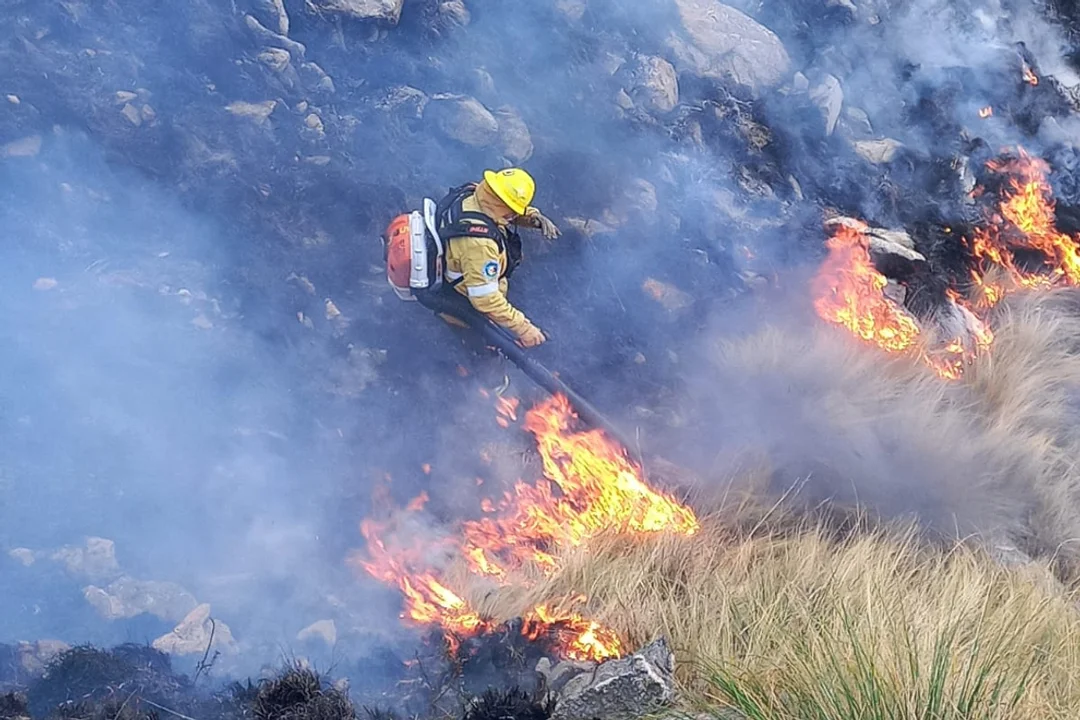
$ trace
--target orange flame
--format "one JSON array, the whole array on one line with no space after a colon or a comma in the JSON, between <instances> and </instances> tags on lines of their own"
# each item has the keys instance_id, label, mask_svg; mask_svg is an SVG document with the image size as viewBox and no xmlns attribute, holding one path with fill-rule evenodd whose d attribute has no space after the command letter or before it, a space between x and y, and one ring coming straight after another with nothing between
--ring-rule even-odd
<instances>
[{"instance_id":1,"label":"orange flame","mask_svg":"<svg viewBox=\"0 0 1080 720\"><path fill-rule=\"evenodd\" d=\"M350 560L378 580L398 586L405 598L404 619L415 624L441 626L452 648L456 648L459 639L492 630L495 625L471 609L460 593L451 588L440 569L449 565L453 556L462 559L471 576L502 584L509 583L511 572L529 563L549 573L557 568L557 549L579 545L604 531L640 533L672 532L690 535L698 530L698 520L691 509L647 486L640 468L628 459L626 451L598 430L574 431L575 415L566 397L558 394L528 411L523 426L534 434L543 463L545 477L532 485L520 482L498 502L486 498L480 505L488 517L463 523L451 537L427 539L408 524L411 514L420 511L427 496L412 503L391 522L379 523L365 519L360 528L367 542L366 554L357 554ZM622 655L622 645L616 633L576 613L543 605L525 614L522 633L531 638L545 636L553 641L566 658L600 660ZM500 417L516 417L517 401L498 401ZM585 602L585 596L577 596L572 603Z\"/></svg>"},{"instance_id":2,"label":"orange flame","mask_svg":"<svg viewBox=\"0 0 1080 720\"><path fill-rule=\"evenodd\" d=\"M981 108L978 113L980 118L984 119L992 117L993 113L993 108L990 106L986 106L988 107Z\"/></svg>"},{"instance_id":3,"label":"orange flame","mask_svg":"<svg viewBox=\"0 0 1080 720\"><path fill-rule=\"evenodd\" d=\"M545 479L531 485L519 481L499 505L498 515L464 523L463 533L469 547L480 550L474 557L483 557L485 562L473 565L472 570L480 574L503 576L507 570L531 562L549 570L554 568L555 560L547 551L551 547L576 547L604 531L639 533L670 531L688 535L698 531L698 522L692 510L651 489L645 482L638 467L627 458L625 450L611 441L599 429L573 433L570 428L574 415L566 396L557 395L530 410L525 419L525 428L535 435L543 462Z\"/></svg>"},{"instance_id":4,"label":"orange flame","mask_svg":"<svg viewBox=\"0 0 1080 720\"><path fill-rule=\"evenodd\" d=\"M1022 68L1022 73L1024 81L1033 86L1037 86L1039 83L1039 78L1024 61Z\"/></svg>"},{"instance_id":5,"label":"orange flame","mask_svg":"<svg viewBox=\"0 0 1080 720\"><path fill-rule=\"evenodd\" d=\"M846 328L864 341L892 353L916 350L924 361L944 379L958 379L962 373L964 365L993 341L989 330L965 305L959 295L950 291L949 298L965 313L968 325L973 328L976 336L976 348L968 348L960 338L953 339L942 348L931 352L921 347L919 341L921 330L915 318L899 305L888 299L883 293L888 279L873 266L865 233L867 226L854 227L838 224L834 234L826 243L829 253L813 282L815 310L822 319Z\"/></svg>"},{"instance_id":6,"label":"orange flame","mask_svg":"<svg viewBox=\"0 0 1080 720\"><path fill-rule=\"evenodd\" d=\"M999 206L999 213L992 217L989 226L976 231L971 243L973 253L980 264L975 284L982 289L986 306L993 306L1009 291L1026 288L1045 288L1063 282L1069 285L1080 285L1080 246L1075 239L1056 230L1053 194L1046 178L1049 168L1045 161L1030 156L1021 149L1017 158L987 163L991 170L1011 175ZM1021 268L1017 265L1015 249L1034 251L1043 256L1043 267L1033 271ZM1007 279L1007 285L988 286L984 280L992 267L1000 269Z\"/></svg>"},{"instance_id":7,"label":"orange flame","mask_svg":"<svg viewBox=\"0 0 1080 720\"><path fill-rule=\"evenodd\" d=\"M813 282L814 305L818 315L827 321L843 326L862 339L890 352L904 351L913 344L920 331L913 317L881 294L888 281L872 264L867 241L862 229L839 225L834 234L826 243L829 254Z\"/></svg>"},{"instance_id":8,"label":"orange flame","mask_svg":"<svg viewBox=\"0 0 1080 720\"><path fill-rule=\"evenodd\" d=\"M975 310L987 310L1000 302L1005 295L1018 290L1048 288L1062 284L1080 287L1080 240L1057 230L1052 192L1047 177L1050 166L1019 148L1016 156L986 163L991 171L1007 175L997 208L984 227L976 228L968 242L977 265L971 274L972 296L977 299L973 308L955 289L947 289L948 296L964 315L964 322L973 337L967 347L958 337L935 351L919 350L923 358L944 378L955 379L961 375L965 361L991 347L995 336ZM830 253L814 281L815 307L822 319L844 326L859 337L892 353L911 349L920 331L915 319L881 295L887 281L872 265L863 229L841 226L827 243ZM1039 266L1033 268L1018 258L1021 251ZM972 197L982 195L983 187L978 187Z\"/></svg>"}]
</instances>

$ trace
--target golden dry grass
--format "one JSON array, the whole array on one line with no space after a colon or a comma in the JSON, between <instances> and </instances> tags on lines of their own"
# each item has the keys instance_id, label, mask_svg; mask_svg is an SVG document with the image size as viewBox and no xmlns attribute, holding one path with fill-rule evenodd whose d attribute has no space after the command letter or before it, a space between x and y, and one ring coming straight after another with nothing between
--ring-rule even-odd
<instances>
[{"instance_id":1,"label":"golden dry grass","mask_svg":"<svg viewBox=\"0 0 1080 720\"><path fill-rule=\"evenodd\" d=\"M690 394L698 401L696 424L715 434L719 451L694 495L698 510L714 513L695 537L603 537L561 555L561 567L551 578L535 573L496 591L476 589L469 601L493 617L510 618L540 603L586 594L589 615L617 631L634 648L664 634L677 650L680 682L688 698L712 706L732 705L754 720L1080 719L1080 619L1075 592L1080 569L1080 290L1013 296L991 318L996 337L992 353L977 360L958 383L943 381L917 359L870 351L829 328L767 328L713 347L715 361ZM978 548L1013 542L1040 562L1006 570ZM865 512L876 520L837 532L836 520Z\"/></svg>"},{"instance_id":2,"label":"golden dry grass","mask_svg":"<svg viewBox=\"0 0 1080 720\"><path fill-rule=\"evenodd\" d=\"M588 615L616 630L634 648L663 634L677 651L678 678L688 699L709 705L734 706L757 718L995 718L1025 720L1080 717L1080 616L1071 598L1044 569L1005 570L971 547L961 544L942 552L919 543L914 532L877 530L837 539L817 526L783 534L732 530L727 522L710 517L696 536L603 537L561 556L563 566L553 577L534 575L496 593L477 593L476 606L495 617L510 618L539 603L583 593L589 597Z\"/></svg>"}]
</instances>

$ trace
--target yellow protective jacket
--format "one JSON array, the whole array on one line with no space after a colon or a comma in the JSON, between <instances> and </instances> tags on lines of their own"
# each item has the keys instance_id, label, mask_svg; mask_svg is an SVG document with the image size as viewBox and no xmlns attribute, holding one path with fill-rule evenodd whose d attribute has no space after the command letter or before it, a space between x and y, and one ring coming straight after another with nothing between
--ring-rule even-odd
<instances>
[{"instance_id":1,"label":"yellow protective jacket","mask_svg":"<svg viewBox=\"0 0 1080 720\"><path fill-rule=\"evenodd\" d=\"M503 275L509 262L504 248L501 252L497 243L489 238L466 236L455 236L447 240L444 280L449 283L461 280L453 288L466 297L474 308L518 337L532 324L527 317L510 303L506 296L508 285ZM462 200L462 211L482 212L474 195L469 195Z\"/></svg>"}]
</instances>

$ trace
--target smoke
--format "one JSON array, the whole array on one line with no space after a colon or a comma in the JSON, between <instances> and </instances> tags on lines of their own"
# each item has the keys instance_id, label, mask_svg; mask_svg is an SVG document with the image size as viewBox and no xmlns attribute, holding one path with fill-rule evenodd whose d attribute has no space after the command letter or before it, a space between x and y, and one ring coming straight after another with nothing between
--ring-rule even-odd
<instances>
[{"instance_id":1,"label":"smoke","mask_svg":"<svg viewBox=\"0 0 1080 720\"><path fill-rule=\"evenodd\" d=\"M339 602L359 602L364 589L338 565L342 540L330 529L341 525L334 508L356 472L345 460L358 421L310 389L310 375L331 370L336 357L296 357L245 327L236 290L225 284L219 266L227 258L229 239L215 220L180 206L169 192L126 170L106 164L92 141L77 133L59 132L49 137L37 158L8 160L0 169L7 248L0 301L4 317L3 460L0 544L6 552L23 547L38 554L33 567L23 567L19 555L0 561L5 593L0 605L0 635L8 640L56 637L72 641L148 641L171 630L183 615L114 623L96 618L80 595L92 583L115 593L112 583L122 579L176 582L250 646L265 646L247 662L273 659L275 645L292 643L298 630L326 614L336 592ZM102 537L115 542L115 561L96 571L78 561L68 573L50 554L63 546L83 547L86 537Z\"/></svg>"},{"instance_id":2,"label":"smoke","mask_svg":"<svg viewBox=\"0 0 1080 720\"><path fill-rule=\"evenodd\" d=\"M937 528L1020 527L1019 510L1032 503L993 467L994 448L968 432L973 421L923 380L877 380L878 359L823 338L764 342L763 361L714 366L702 346L742 328L806 318L801 275L777 275L785 266L811 267L821 257L821 207L832 206L891 227L966 211L953 160L1018 140L1041 152L1042 118L1064 102L1048 82L1031 88L1019 76L1024 56L1071 85L1062 36L1033 8L1002 3L873 3L745 2L737 6L776 32L793 60L779 88L748 91L678 66L680 106L666 114L625 107L640 55L678 60L670 38L683 23L673 2L589 1L576 20L571 3L468 3L468 24L435 2L407 2L399 27L386 29L309 12L308 3L288 2L288 42L253 33L247 15L273 30L266 3L192 4L179 11L124 2L56 6L10 0L0 53L11 74L1 78L0 144L38 137L39 153L0 153L0 217L8 239L0 292L5 342L2 421L8 440L0 451L0 546L44 551L28 569L13 557L0 561L0 581L18 590L0 599L0 640L51 635L73 640L153 639L176 622L142 615L136 623L103 623L81 597L88 579L62 573L47 551L97 536L115 540L119 575L176 582L227 624L256 662L269 658L309 623L332 616L344 641L363 651L386 638L398 599L344 565L378 487L400 505L427 488L436 523L476 512L474 499L516 476L479 458L514 454L525 440L498 428L482 394L509 378L526 403L538 396L506 363L491 358L417 307L397 302L384 287L378 235L393 215L512 160L505 146L472 147L452 139L409 104L386 110L388 94L409 86L429 101L443 93L476 97L493 111L521 116L534 150L524 164L538 180L536 204L564 228L557 244L526 236L526 263L512 280L511 299L553 338L534 354L625 426L641 425L655 449L670 441L683 462L722 476L712 451L754 447L779 467L776 489L812 474L811 500L845 497L924 516ZM759 280L782 276L794 301L762 321L731 301ZM884 136L904 143L896 163L870 164L855 152L852 141ZM814 98L831 73L843 91L834 133ZM656 299L655 287L675 288L673 307ZM839 395L856 410L828 418ZM1003 108L988 121L977 116L986 104ZM697 416L703 434L678 423ZM948 430L927 436L928 418ZM911 395L887 415L876 410Z\"/></svg>"}]
</instances>

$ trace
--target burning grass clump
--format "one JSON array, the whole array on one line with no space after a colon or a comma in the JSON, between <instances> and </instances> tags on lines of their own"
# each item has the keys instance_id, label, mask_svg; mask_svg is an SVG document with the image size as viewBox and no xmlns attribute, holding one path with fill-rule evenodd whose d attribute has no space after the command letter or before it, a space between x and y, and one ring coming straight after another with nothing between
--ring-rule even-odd
<instances>
[{"instance_id":1,"label":"burning grass clump","mask_svg":"<svg viewBox=\"0 0 1080 720\"><path fill-rule=\"evenodd\" d=\"M353 720L357 717L355 708L346 693L330 684L321 676L313 670L300 664L294 664L272 679L262 683L253 702L253 715L256 720Z\"/></svg>"},{"instance_id":2,"label":"burning grass clump","mask_svg":"<svg viewBox=\"0 0 1080 720\"><path fill-rule=\"evenodd\" d=\"M662 633L677 652L677 679L689 702L712 707L734 707L753 718L805 717L841 719L898 717L1050 719L1074 718L1080 703L1080 618L1074 597L1055 583L1046 568L1002 568L980 549L959 543L942 550L924 543L915 528L880 528L838 538L830 527L806 524L800 530L737 529L716 517L708 517L694 536L604 536L562 555L559 570L548 578L538 574L516 590L494 594L481 609L508 618L538 603L577 593L588 595L590 616L620 633L630 647L641 647Z\"/></svg>"}]
</instances>

